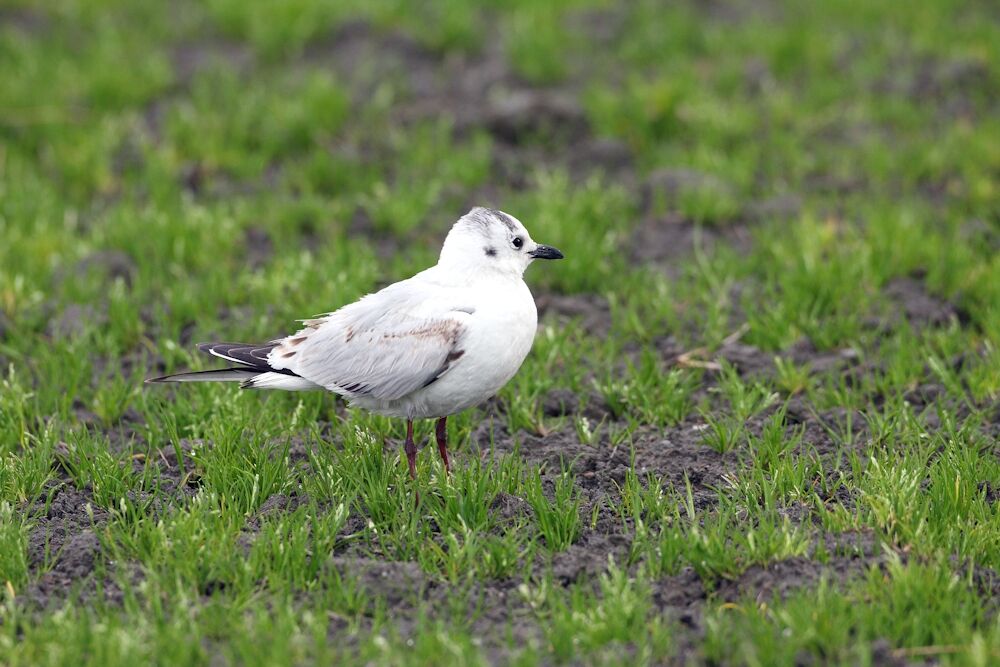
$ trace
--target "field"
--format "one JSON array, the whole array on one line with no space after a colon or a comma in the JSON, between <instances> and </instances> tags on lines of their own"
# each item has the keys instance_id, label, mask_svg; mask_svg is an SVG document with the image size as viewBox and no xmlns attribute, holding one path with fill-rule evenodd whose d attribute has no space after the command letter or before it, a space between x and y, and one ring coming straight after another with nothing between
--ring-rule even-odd
<instances>
[{"instance_id":1,"label":"field","mask_svg":"<svg viewBox=\"0 0 1000 667\"><path fill-rule=\"evenodd\" d=\"M193 0L4 0L0 19L0 665L366 664L1000 664L1000 11L994 1L609 1ZM516 378L492 401L450 420L453 475L445 477L428 422L419 424L418 480L410 482L401 448L404 424L350 409L330 394L253 393L230 385L143 386L149 376L218 366L193 347L202 340L265 340L433 263L451 223L479 203L504 209L567 256L526 273L541 315L535 346Z\"/></svg>"}]
</instances>

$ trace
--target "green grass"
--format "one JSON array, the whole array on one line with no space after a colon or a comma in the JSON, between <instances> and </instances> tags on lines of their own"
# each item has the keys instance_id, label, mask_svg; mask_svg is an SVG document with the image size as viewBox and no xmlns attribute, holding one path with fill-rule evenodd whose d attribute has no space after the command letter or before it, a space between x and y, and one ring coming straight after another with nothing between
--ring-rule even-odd
<instances>
[{"instance_id":1,"label":"green grass","mask_svg":"<svg viewBox=\"0 0 1000 667\"><path fill-rule=\"evenodd\" d=\"M990 3L786 2L679 3L554 0L543 2L232 2L137 3L120 0L13 1L0 9L0 529L0 664L661 664L879 664L891 658L984 666L1000 658L1000 414L1000 32ZM403 424L354 410L323 394L251 394L230 386L143 387L144 377L213 364L192 343L213 338L263 340L433 263L449 225L473 204L496 205L520 217L536 239L563 249L566 261L530 269L526 280L548 308L525 366L493 402L448 420L454 471L447 477L432 445L421 450L412 484L400 446ZM511 91L549 90L579 102L577 118L509 139L491 114ZM71 538L90 530L98 543L89 560L76 563ZM594 157L594 145L628 151L630 166ZM416 425L419 443L433 438L429 423Z\"/></svg>"}]
</instances>

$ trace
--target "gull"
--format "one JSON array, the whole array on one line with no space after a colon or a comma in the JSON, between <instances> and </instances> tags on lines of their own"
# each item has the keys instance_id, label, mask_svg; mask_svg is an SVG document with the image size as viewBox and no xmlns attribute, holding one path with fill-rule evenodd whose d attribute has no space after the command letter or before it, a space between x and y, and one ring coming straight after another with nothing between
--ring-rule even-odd
<instances>
[{"instance_id":1,"label":"gull","mask_svg":"<svg viewBox=\"0 0 1000 667\"><path fill-rule=\"evenodd\" d=\"M495 209L474 207L454 224L445 240L436 265L327 314L304 320L298 332L260 345L218 342L198 344L199 349L236 365L224 369L182 373L150 379L146 382L238 381L244 389L299 391L327 390L345 398L349 404L378 414L406 420L405 450L411 478L416 478L413 420L436 418L435 438L447 474L450 470L447 448L447 418L494 396L516 373L531 348L537 327L536 305L522 274L535 259L561 259L564 255L556 248L534 242L521 222L513 216Z\"/></svg>"}]
</instances>

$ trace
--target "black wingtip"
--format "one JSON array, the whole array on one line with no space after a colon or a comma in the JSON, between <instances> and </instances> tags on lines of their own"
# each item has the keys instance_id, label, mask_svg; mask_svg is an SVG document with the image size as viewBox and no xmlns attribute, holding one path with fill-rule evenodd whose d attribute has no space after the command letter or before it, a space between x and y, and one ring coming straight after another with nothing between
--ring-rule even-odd
<instances>
[{"instance_id":1,"label":"black wingtip","mask_svg":"<svg viewBox=\"0 0 1000 667\"><path fill-rule=\"evenodd\" d=\"M197 347L202 351L232 363L241 364L248 370L254 370L260 372L273 372L293 376L298 375L287 368L280 369L274 368L268 363L268 354L281 343L276 342L260 345L240 343L230 343L212 342L210 343L198 343Z\"/></svg>"}]
</instances>

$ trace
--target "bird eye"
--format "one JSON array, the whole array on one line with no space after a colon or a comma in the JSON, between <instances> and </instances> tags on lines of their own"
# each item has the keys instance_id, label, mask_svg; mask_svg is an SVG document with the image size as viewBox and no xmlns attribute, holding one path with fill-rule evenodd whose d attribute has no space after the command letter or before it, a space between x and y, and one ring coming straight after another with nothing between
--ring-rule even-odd
<instances>
[{"instance_id":1,"label":"bird eye","mask_svg":"<svg viewBox=\"0 0 1000 667\"><path fill-rule=\"evenodd\" d=\"M513 246L517 249L520 249L523 245L523 239L518 236L513 238L512 242Z\"/></svg>"}]
</instances>

